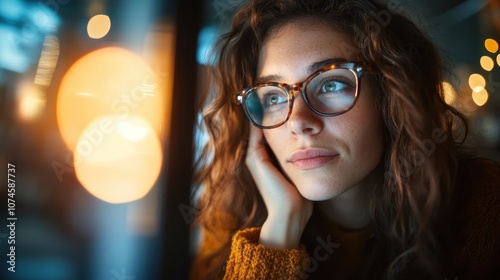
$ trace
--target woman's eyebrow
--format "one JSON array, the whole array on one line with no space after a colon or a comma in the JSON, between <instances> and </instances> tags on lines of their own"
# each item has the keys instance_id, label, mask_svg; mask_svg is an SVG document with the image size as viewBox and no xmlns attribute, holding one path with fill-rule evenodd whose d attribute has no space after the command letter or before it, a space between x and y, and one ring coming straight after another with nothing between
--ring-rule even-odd
<instances>
[{"instance_id":1,"label":"woman's eyebrow","mask_svg":"<svg viewBox=\"0 0 500 280\"><path fill-rule=\"evenodd\" d=\"M338 63L343 63L347 62L347 59L343 58L339 58L335 57L337 58L331 58L327 59L317 62L311 64L308 68L308 73L311 74L327 66Z\"/></svg>"},{"instance_id":2,"label":"woman's eyebrow","mask_svg":"<svg viewBox=\"0 0 500 280\"><path fill-rule=\"evenodd\" d=\"M258 77L255 81L256 84L262 83L273 82L282 81L283 79L283 77L279 75L274 75L274 74L272 75L268 75L260 77Z\"/></svg>"},{"instance_id":3,"label":"woman's eyebrow","mask_svg":"<svg viewBox=\"0 0 500 280\"><path fill-rule=\"evenodd\" d=\"M347 61L346 59L342 58L330 58L321 61L315 62L309 65L308 68L308 74L311 74L323 68L332 64L339 63L343 63ZM283 80L283 76L276 74L270 74L272 75L268 75L260 77L259 77L255 80L255 84L265 83L270 82L278 82Z\"/></svg>"}]
</instances>

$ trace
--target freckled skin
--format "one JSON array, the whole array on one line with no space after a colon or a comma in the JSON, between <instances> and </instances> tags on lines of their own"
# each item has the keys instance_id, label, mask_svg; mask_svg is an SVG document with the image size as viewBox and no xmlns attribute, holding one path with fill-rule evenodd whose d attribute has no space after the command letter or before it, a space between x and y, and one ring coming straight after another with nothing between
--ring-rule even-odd
<instances>
[{"instance_id":1,"label":"freckled skin","mask_svg":"<svg viewBox=\"0 0 500 280\"><path fill-rule=\"evenodd\" d=\"M373 184L374 170L382 158L383 148L383 134L381 117L376 108L376 92L367 81L366 74L361 80L360 94L356 104L349 112L333 117L322 117L310 110L300 95L296 94L292 113L287 123L275 129L263 129L264 136L285 174L304 198L315 201L321 201L334 198L344 193L348 196L363 189L364 185ZM337 46L354 45L350 37L311 20L300 19L289 22L272 32L265 41L260 53L257 73L257 77L272 75L279 75L284 80L274 81L292 84L302 81L309 76L308 66L314 63L334 58L343 58L352 61L356 59ZM321 167L308 170L299 170L286 160L296 151L304 148L321 148L337 152L339 155L336 159Z\"/></svg>"}]
</instances>

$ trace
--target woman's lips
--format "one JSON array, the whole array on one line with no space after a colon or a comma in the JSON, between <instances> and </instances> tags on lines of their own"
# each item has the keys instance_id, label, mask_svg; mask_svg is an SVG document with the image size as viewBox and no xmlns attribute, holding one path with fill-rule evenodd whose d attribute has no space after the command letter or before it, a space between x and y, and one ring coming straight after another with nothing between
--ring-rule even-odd
<instances>
[{"instance_id":1,"label":"woman's lips","mask_svg":"<svg viewBox=\"0 0 500 280\"><path fill-rule=\"evenodd\" d=\"M295 168L302 170L306 170L313 169L321 167L325 165L331 161L337 158L339 154L335 152L318 149L308 149L306 150L301 150L294 153L292 155L287 161L291 163Z\"/></svg>"}]
</instances>

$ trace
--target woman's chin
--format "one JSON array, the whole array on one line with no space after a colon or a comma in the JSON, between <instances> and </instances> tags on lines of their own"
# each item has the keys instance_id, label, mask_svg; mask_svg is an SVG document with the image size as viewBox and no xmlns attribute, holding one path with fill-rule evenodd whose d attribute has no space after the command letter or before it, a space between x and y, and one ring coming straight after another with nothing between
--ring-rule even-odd
<instances>
[{"instance_id":1,"label":"woman's chin","mask_svg":"<svg viewBox=\"0 0 500 280\"><path fill-rule=\"evenodd\" d=\"M303 197L308 200L313 201L323 201L332 199L338 196L347 190L347 188L337 187L330 187L332 186L327 187L317 186L311 187L307 186L309 187L297 187L298 190Z\"/></svg>"}]
</instances>

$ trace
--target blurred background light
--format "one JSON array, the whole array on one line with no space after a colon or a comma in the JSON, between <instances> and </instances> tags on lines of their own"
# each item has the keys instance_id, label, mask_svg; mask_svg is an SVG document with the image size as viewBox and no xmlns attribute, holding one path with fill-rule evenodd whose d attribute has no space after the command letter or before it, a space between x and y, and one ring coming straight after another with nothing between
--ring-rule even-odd
<instances>
[{"instance_id":1,"label":"blurred background light","mask_svg":"<svg viewBox=\"0 0 500 280\"><path fill-rule=\"evenodd\" d=\"M173 1L116 1L96 0L82 1L60 0L0 0L0 118L0 163L14 162L22 175L17 178L16 201L20 201L17 216L22 220L16 232L16 274L6 270L0 271L0 279L49 279L53 280L82 279L158 279L160 264L150 259L160 259L163 225L160 219L163 210L165 182L161 172L170 123L170 106L172 94L175 28L172 16L175 11ZM6 245L0 232L0 248ZM96 126L102 129L102 137L95 131ZM0 187L0 194L7 190Z\"/></svg>"},{"instance_id":2,"label":"blurred background light","mask_svg":"<svg viewBox=\"0 0 500 280\"><path fill-rule=\"evenodd\" d=\"M162 150L159 138L147 121L139 117L131 116L124 119L119 115L106 115L97 118L82 132L75 151L74 162L77 177L87 191L99 199L112 203L123 203L132 201L142 198L151 190L159 175L162 162Z\"/></svg>"},{"instance_id":3,"label":"blurred background light","mask_svg":"<svg viewBox=\"0 0 500 280\"><path fill-rule=\"evenodd\" d=\"M214 47L217 40L220 35L220 32L216 26L206 26L201 29L198 38L197 58L197 62L201 65L209 65L214 64L209 60L211 59L210 55L212 50Z\"/></svg>"},{"instance_id":4,"label":"blurred background light","mask_svg":"<svg viewBox=\"0 0 500 280\"><path fill-rule=\"evenodd\" d=\"M442 84L444 96L444 99L447 104L452 105L455 101L457 98L457 93L455 89L449 82L445 81L443 81Z\"/></svg>"},{"instance_id":5,"label":"blurred background light","mask_svg":"<svg viewBox=\"0 0 500 280\"><path fill-rule=\"evenodd\" d=\"M486 39L484 43L486 50L490 52L491 53L496 53L498 50L499 46L496 40L489 38L487 39Z\"/></svg>"},{"instance_id":6,"label":"blurred background light","mask_svg":"<svg viewBox=\"0 0 500 280\"><path fill-rule=\"evenodd\" d=\"M39 116L43 110L45 106L46 102L46 98L45 94L41 91L39 87L31 82L26 81L20 84L17 94L18 102L18 113L21 118L26 121L31 120Z\"/></svg>"},{"instance_id":7,"label":"blurred background light","mask_svg":"<svg viewBox=\"0 0 500 280\"><path fill-rule=\"evenodd\" d=\"M482 56L480 60L480 64L483 69L487 71L491 71L495 65L493 59L487 56Z\"/></svg>"},{"instance_id":8,"label":"blurred background light","mask_svg":"<svg viewBox=\"0 0 500 280\"><path fill-rule=\"evenodd\" d=\"M152 131L149 130L148 127L138 124L131 123L130 121L118 121L116 124L117 128L117 132L123 137L132 142L136 142L141 140L144 139L147 134Z\"/></svg>"},{"instance_id":9,"label":"blurred background light","mask_svg":"<svg viewBox=\"0 0 500 280\"><path fill-rule=\"evenodd\" d=\"M0 68L1 68L20 73L27 71L32 61L32 55L29 48L25 48L30 44L27 39L27 37L23 37L23 35L18 32L18 29L10 26L0 24L0 37L3 39L0 43Z\"/></svg>"},{"instance_id":10,"label":"blurred background light","mask_svg":"<svg viewBox=\"0 0 500 280\"><path fill-rule=\"evenodd\" d=\"M60 52L60 48L59 41L58 37L51 35L46 35L43 45L42 50L36 71L34 83L46 87L50 85L53 75L53 73L57 65L58 60Z\"/></svg>"},{"instance_id":11,"label":"blurred background light","mask_svg":"<svg viewBox=\"0 0 500 280\"><path fill-rule=\"evenodd\" d=\"M25 12L26 8L27 5L22 1L18 0L4 0L0 1L0 12L1 14L6 20L11 21L15 21L22 17L22 16Z\"/></svg>"},{"instance_id":12,"label":"blurred background light","mask_svg":"<svg viewBox=\"0 0 500 280\"><path fill-rule=\"evenodd\" d=\"M472 98L474 102L477 106L481 106L485 105L488 100L489 96L489 95L486 89L483 88L482 90L478 91L472 91Z\"/></svg>"},{"instance_id":13,"label":"blurred background light","mask_svg":"<svg viewBox=\"0 0 500 280\"><path fill-rule=\"evenodd\" d=\"M32 64L38 59L40 47L46 35L47 34L56 32L61 23L60 17L55 12L40 1L36 2L30 2L19 0L0 0L0 38L3 38L0 42L0 70L4 69L20 73L26 72Z\"/></svg>"},{"instance_id":14,"label":"blurred background light","mask_svg":"<svg viewBox=\"0 0 500 280\"><path fill-rule=\"evenodd\" d=\"M41 31L46 33L49 32L54 32L60 24L60 19L52 8L43 4L41 1L32 5L31 5L27 11L27 15L29 19L31 19L32 23Z\"/></svg>"},{"instance_id":15,"label":"blurred background light","mask_svg":"<svg viewBox=\"0 0 500 280\"><path fill-rule=\"evenodd\" d=\"M486 86L486 82L485 78L481 75L476 73L474 73L469 76L468 82L471 89L476 92L482 91L485 87Z\"/></svg>"},{"instance_id":16,"label":"blurred background light","mask_svg":"<svg viewBox=\"0 0 500 280\"><path fill-rule=\"evenodd\" d=\"M83 130L94 120L101 115L116 114L123 120L131 115L139 116L145 119L151 126L154 132L159 134L161 126L165 113L165 94L160 94L162 90L161 84L155 74L145 62L141 56L122 48L114 47L108 47L91 52L74 63L64 76L58 93L57 104L57 120L60 132L65 143L70 150L74 150L77 142Z\"/></svg>"},{"instance_id":17,"label":"blurred background light","mask_svg":"<svg viewBox=\"0 0 500 280\"><path fill-rule=\"evenodd\" d=\"M89 37L93 39L98 39L102 38L107 35L110 30L111 26L111 21L109 17L109 16L103 14L99 14L94 16L88 21L87 28L87 32Z\"/></svg>"}]
</instances>

